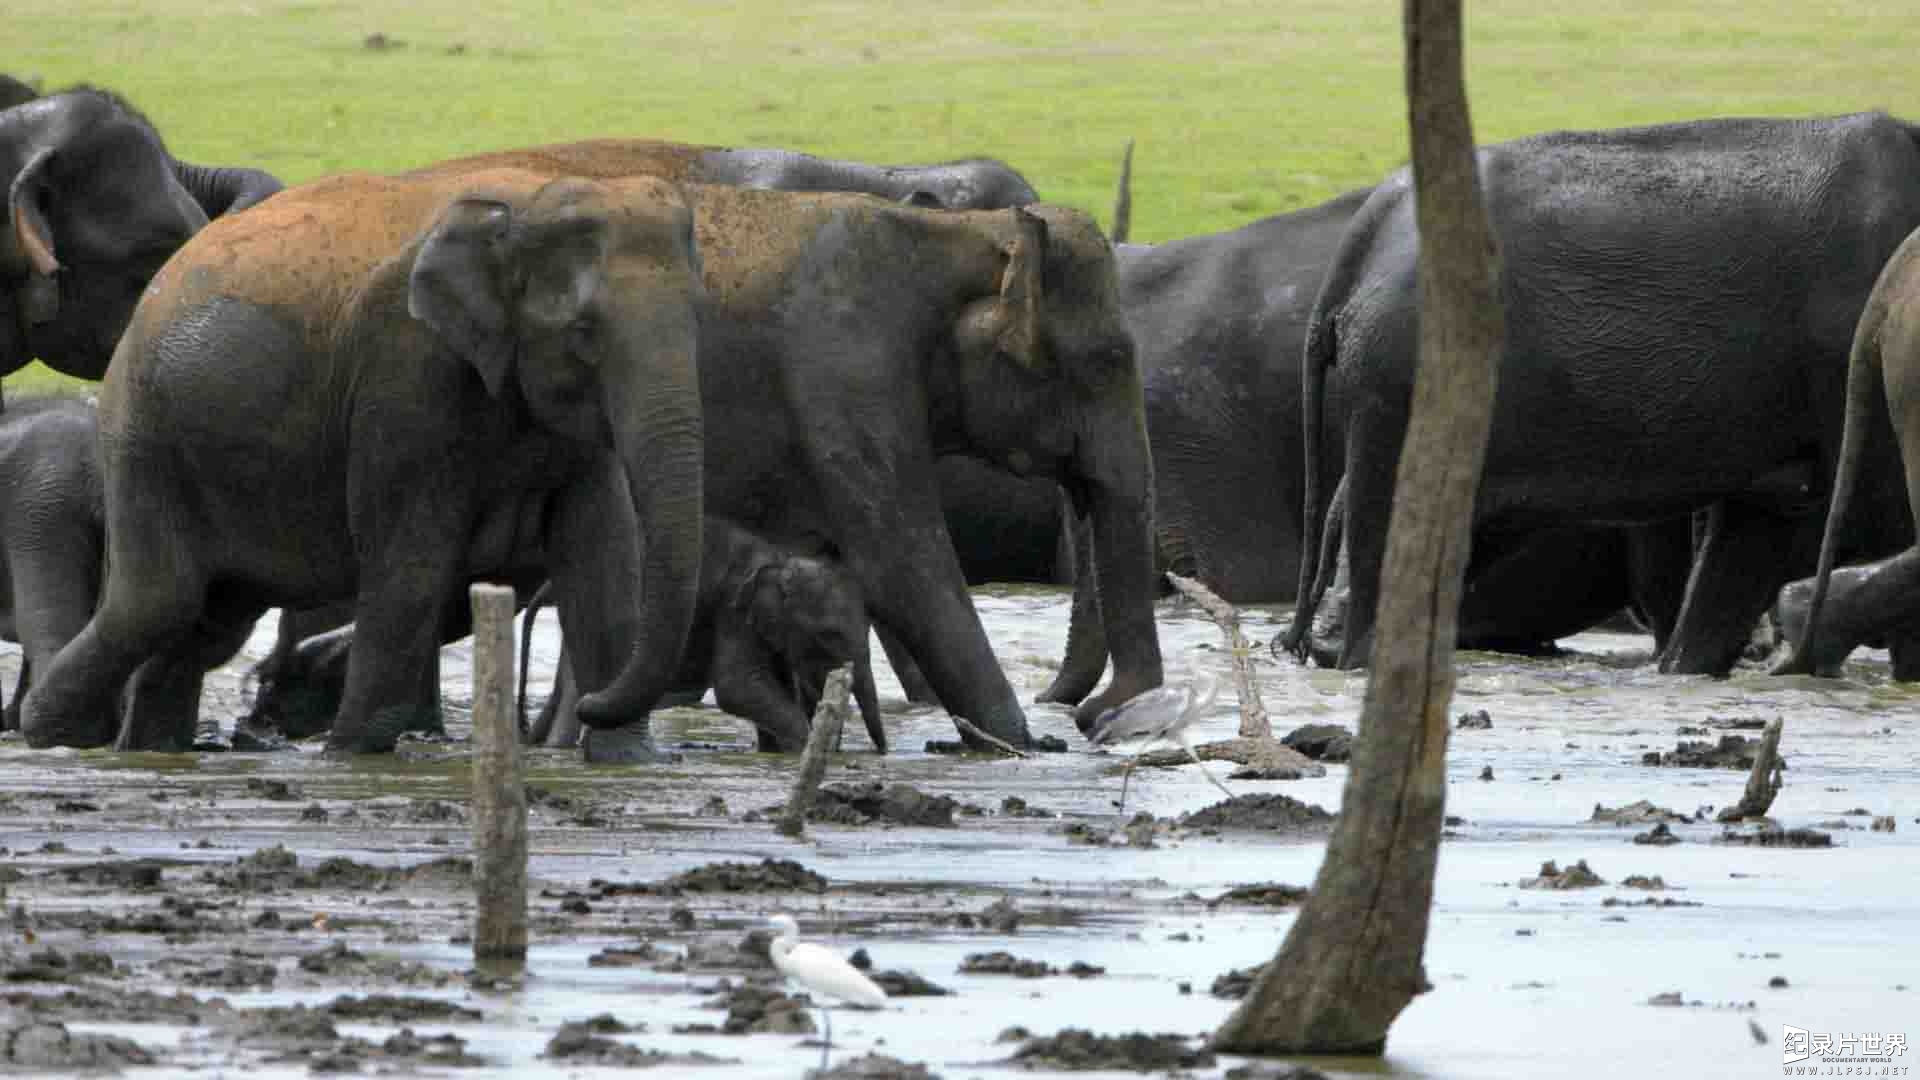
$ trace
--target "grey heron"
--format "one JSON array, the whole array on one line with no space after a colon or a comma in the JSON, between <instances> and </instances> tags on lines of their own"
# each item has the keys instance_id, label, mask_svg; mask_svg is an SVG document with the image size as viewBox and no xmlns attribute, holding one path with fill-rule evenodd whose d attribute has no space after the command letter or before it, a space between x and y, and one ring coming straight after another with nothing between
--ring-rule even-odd
<instances>
[{"instance_id":1,"label":"grey heron","mask_svg":"<svg viewBox=\"0 0 1920 1080\"><path fill-rule=\"evenodd\" d=\"M1199 767L1206 779L1230 798L1233 794L1206 769L1186 736L1186 728L1203 714L1216 698L1219 683L1212 674L1200 673L1185 686L1162 686L1142 693L1115 707L1100 713L1088 737L1090 744L1102 747L1135 738L1144 740L1127 765L1118 806L1123 813L1128 782L1141 753L1153 743L1165 740L1177 743Z\"/></svg>"}]
</instances>

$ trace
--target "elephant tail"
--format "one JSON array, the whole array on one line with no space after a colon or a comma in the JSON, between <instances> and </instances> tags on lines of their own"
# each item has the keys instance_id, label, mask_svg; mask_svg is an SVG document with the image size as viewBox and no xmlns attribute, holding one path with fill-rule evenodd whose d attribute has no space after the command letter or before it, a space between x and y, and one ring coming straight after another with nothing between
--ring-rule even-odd
<instances>
[{"instance_id":1,"label":"elephant tail","mask_svg":"<svg viewBox=\"0 0 1920 1080\"><path fill-rule=\"evenodd\" d=\"M1387 224L1398 206L1411 195L1404 174L1398 184L1390 180L1374 190L1351 219L1314 305L1302 356L1302 433L1303 503L1301 521L1300 569L1296 590L1296 607L1291 625L1271 646L1276 655L1283 648L1304 662L1309 654L1310 630L1319 597L1313 589L1320 573L1320 544L1315 542L1323 533L1322 460L1326 378L1339 356L1337 321L1366 267L1373 239Z\"/></svg>"},{"instance_id":2,"label":"elephant tail","mask_svg":"<svg viewBox=\"0 0 1920 1080\"><path fill-rule=\"evenodd\" d=\"M542 583L530 599L525 608L521 634L518 682L516 701L517 726L523 741L529 741L529 726L526 713L526 704L532 640L535 623L539 611L549 600L551 585L549 581Z\"/></svg>"},{"instance_id":3,"label":"elephant tail","mask_svg":"<svg viewBox=\"0 0 1920 1080\"><path fill-rule=\"evenodd\" d=\"M1883 269L1863 309L1852 340L1847 377L1844 422L1833 490L1823 532L1814 583L1803 628L1790 656L1774 670L1779 674L1814 674L1815 648L1822 608L1828 593L1842 525L1854 494L1873 413L1880 396L1882 376L1881 336L1900 283L1909 276L1901 267L1920 262L1920 233L1908 237Z\"/></svg>"},{"instance_id":4,"label":"elephant tail","mask_svg":"<svg viewBox=\"0 0 1920 1080\"><path fill-rule=\"evenodd\" d=\"M1131 173L1135 140L1129 137L1124 149L1114 205L1110 238L1111 244L1118 245L1128 243L1130 234L1131 204Z\"/></svg>"}]
</instances>

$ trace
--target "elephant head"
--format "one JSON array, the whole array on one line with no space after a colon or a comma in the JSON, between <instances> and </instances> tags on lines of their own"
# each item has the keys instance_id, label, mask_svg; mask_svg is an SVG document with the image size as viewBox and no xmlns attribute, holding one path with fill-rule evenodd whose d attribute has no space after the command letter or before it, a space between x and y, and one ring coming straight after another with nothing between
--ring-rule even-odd
<instances>
[{"instance_id":1,"label":"elephant head","mask_svg":"<svg viewBox=\"0 0 1920 1080\"><path fill-rule=\"evenodd\" d=\"M125 101L101 89L79 88L36 99L0 112L0 184L5 187L6 211L0 222L0 375L16 370L36 357L59 371L82 378L101 378L138 301L162 264L215 215L247 205L279 189L278 180L255 170L208 169L172 159L152 125Z\"/></svg>"},{"instance_id":2,"label":"elephant head","mask_svg":"<svg viewBox=\"0 0 1920 1080\"><path fill-rule=\"evenodd\" d=\"M472 192L448 205L420 242L409 278L408 310L472 363L490 395L521 400L536 424L615 453L623 465L644 541L635 649L612 684L581 699L580 716L590 726L616 726L646 712L670 684L695 609L702 548L703 431L696 365L700 272L689 211L675 188L661 180L640 178L606 183L569 179L552 181L529 193Z\"/></svg>"},{"instance_id":3,"label":"elephant head","mask_svg":"<svg viewBox=\"0 0 1920 1080\"><path fill-rule=\"evenodd\" d=\"M813 713L829 673L843 664L853 664L853 691L871 742L879 752L886 752L887 742L879 711L870 655L870 622L865 599L855 579L831 559L791 555L760 567L749 582L749 594L743 598L748 623L770 652L785 659L807 713Z\"/></svg>"},{"instance_id":4,"label":"elephant head","mask_svg":"<svg viewBox=\"0 0 1920 1080\"><path fill-rule=\"evenodd\" d=\"M1006 212L998 236L997 288L964 307L953 329L952 399L942 407L970 454L983 454L1016 474L1052 476L1064 487L1077 513L1091 523L1095 585L1116 668L1108 690L1080 705L1075 719L1084 732L1101 711L1160 684L1163 675L1153 608L1155 589L1151 532L1152 476L1139 371L1119 297L1111 247L1090 218L1074 210L1045 205Z\"/></svg>"}]
</instances>

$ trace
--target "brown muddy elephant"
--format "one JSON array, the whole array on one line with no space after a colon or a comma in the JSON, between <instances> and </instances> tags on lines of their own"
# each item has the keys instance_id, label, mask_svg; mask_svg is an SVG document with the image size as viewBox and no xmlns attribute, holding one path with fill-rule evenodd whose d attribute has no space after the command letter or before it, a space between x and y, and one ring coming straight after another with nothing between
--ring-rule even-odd
<instances>
[{"instance_id":1,"label":"brown muddy elephant","mask_svg":"<svg viewBox=\"0 0 1920 1080\"><path fill-rule=\"evenodd\" d=\"M328 746L341 751L380 751L426 719L417 715L454 595L468 580L544 572L561 598L590 726L641 716L666 688L692 615L701 547L703 435L695 362L701 292L690 211L671 184L647 177L598 184L508 169L426 179L346 176L309 184L204 229L157 276L114 357L99 404L110 566L100 609L29 694L21 721L30 745L96 746L115 736L108 697L126 683L122 748L181 748L191 741L205 660L229 656L268 606L313 608L355 598L358 639Z\"/></svg>"},{"instance_id":2,"label":"brown muddy elephant","mask_svg":"<svg viewBox=\"0 0 1920 1080\"><path fill-rule=\"evenodd\" d=\"M833 392L805 395L808 401L832 401L839 392L868 396L886 384L892 393L929 395L930 421L896 414L882 422L866 401L839 412L840 423L875 424L874 441L930 437L935 455L966 455L1016 476L1049 478L1062 485L1079 516L1098 510L1093 526L1100 627L1124 627L1125 640L1113 644L1115 678L1105 692L1080 702L1074 716L1083 730L1100 711L1160 683L1160 659L1152 619L1152 538L1135 532L1133 499L1151 488L1135 350L1119 302L1111 249L1085 219L1048 211L1044 221L1075 221L1073 230L1048 249L1048 275L1061 274L1061 294L1009 321L1013 290L1038 290L1014 279L1011 265L1001 272L999 314L979 311L984 283L972 283L974 310L943 332L930 325L896 337L894 366L931 353L942 360L927 371L932 381L915 388L924 376L879 375L874 358L860 355ZM888 649L918 660L933 694L953 711L1016 743L1026 738L1023 716L986 648L956 563L940 569L942 596L939 615L921 617L897 583L865 575L861 581ZM768 413L767 389L798 402L794 392L733 377L711 378L703 345L703 396L711 419L744 404L748 420L732 439L709 435L711 508L782 544L838 546L838 534L810 520L782 521L776 476L809 486L814 480L785 462L732 467L743 447L764 445L750 418ZM426 174L497 163L599 176L647 170L681 180L714 175L715 149L633 140L603 140L482 155L428 168ZM920 303L908 281L852 285L872 292L870 300L855 302L847 293L853 274L831 283L838 304L898 316L895 305ZM944 522L914 506L910 537L926 560L952 561ZM729 231L706 253L710 275L722 249L744 264L757 258ZM928 263L903 235L896 275L909 278ZM955 387L945 356L957 347L968 360L965 385ZM804 362L807 371L825 369L839 344L829 334L822 355ZM910 482L939 487L914 459ZM924 317L933 321L953 316L951 299ZM954 634L962 619L974 626L958 651ZM847 445L831 452L855 461L866 452ZM1028 215L1026 228L1048 236L1043 218ZM851 499L852 474L830 482ZM1031 416L1034 430L1023 433L1009 418ZM1018 327L1021 321L1040 324L1036 341ZM877 574L849 555L855 573ZM965 692L957 698L939 688L943 681ZM1066 411L1050 415L1040 402L1053 402ZM815 516L829 507L816 501L805 513ZM1048 376L1065 376L1065 385L1043 385ZM1011 321L1005 332L979 324ZM914 206L929 201L910 194L902 200ZM869 535L858 546L885 545ZM879 524L868 512L862 529ZM1142 528L1150 514L1137 507Z\"/></svg>"}]
</instances>

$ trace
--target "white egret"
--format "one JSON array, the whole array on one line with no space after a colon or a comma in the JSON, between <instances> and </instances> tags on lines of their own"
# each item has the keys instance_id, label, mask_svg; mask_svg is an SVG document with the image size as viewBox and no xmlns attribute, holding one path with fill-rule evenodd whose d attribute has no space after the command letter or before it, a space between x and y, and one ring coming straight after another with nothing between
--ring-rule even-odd
<instances>
[{"instance_id":1,"label":"white egret","mask_svg":"<svg viewBox=\"0 0 1920 1080\"><path fill-rule=\"evenodd\" d=\"M1142 693L1115 707L1102 711L1087 738L1093 746L1105 746L1136 738L1145 740L1135 752L1124 773L1119 808L1123 813L1128 781L1141 753L1152 744L1163 740L1176 742L1199 767L1206 779L1230 798L1233 794L1207 771L1186 736L1186 729L1216 700L1218 682L1211 674L1201 673L1185 686L1162 686Z\"/></svg>"},{"instance_id":2,"label":"white egret","mask_svg":"<svg viewBox=\"0 0 1920 1080\"><path fill-rule=\"evenodd\" d=\"M814 994L838 999L851 1004L877 1008L885 1004L887 995L884 990L840 955L823 946L798 941L798 925L791 915L779 914L768 918L768 927L777 933L769 945L770 957L776 969L788 980ZM830 1011L826 1002L820 1003L824 1024L821 1070L826 1070L831 1044Z\"/></svg>"}]
</instances>

